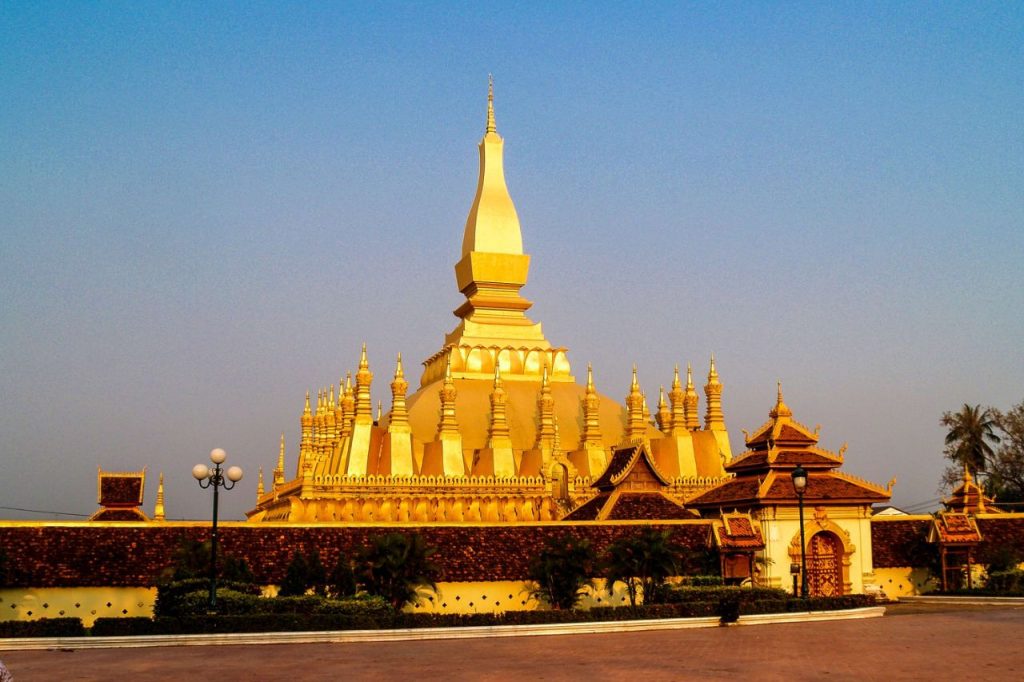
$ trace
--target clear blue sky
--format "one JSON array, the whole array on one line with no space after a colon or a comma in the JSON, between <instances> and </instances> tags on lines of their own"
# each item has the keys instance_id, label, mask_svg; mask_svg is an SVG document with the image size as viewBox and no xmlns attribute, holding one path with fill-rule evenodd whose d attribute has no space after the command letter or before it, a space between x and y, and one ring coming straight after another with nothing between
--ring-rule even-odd
<instances>
[{"instance_id":1,"label":"clear blue sky","mask_svg":"<svg viewBox=\"0 0 1024 682\"><path fill-rule=\"evenodd\" d=\"M590 360L601 392L624 397L634 360L649 396L670 381L672 364L692 361L702 376L712 350L719 360L727 425L738 453L742 434L764 422L780 377L797 420L822 426L822 445L834 450L848 440L846 471L883 483L898 474L894 503L910 505L934 499L942 464L940 414L967 402L1007 407L1024 399L1024 6L1019 3L464 3L4 3L0 12L0 505L88 514L95 509L95 469L150 468L149 510L158 470L166 472L168 516L204 518L210 502L188 473L216 445L248 471L241 487L226 495L228 517L253 505L256 467L273 468L279 434L285 431L293 468L302 396L352 368L365 339L376 376L374 399L384 399L396 351L413 363L438 350L460 299L452 271L476 180L476 144L483 131L487 73L495 74L498 127L506 140L506 172L533 261L527 295L551 342L568 347L578 375Z\"/></svg>"}]
</instances>

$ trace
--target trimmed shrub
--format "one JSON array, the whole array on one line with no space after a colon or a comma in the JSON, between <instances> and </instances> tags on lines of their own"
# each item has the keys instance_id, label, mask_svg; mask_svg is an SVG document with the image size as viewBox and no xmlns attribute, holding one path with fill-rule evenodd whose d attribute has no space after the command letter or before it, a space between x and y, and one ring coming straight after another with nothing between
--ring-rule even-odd
<instances>
[{"instance_id":1,"label":"trimmed shrub","mask_svg":"<svg viewBox=\"0 0 1024 682\"><path fill-rule=\"evenodd\" d=\"M160 627L158 621L145 617L124 617L118 618L105 617L96 619L91 629L91 636L132 636L166 634Z\"/></svg>"},{"instance_id":2,"label":"trimmed shrub","mask_svg":"<svg viewBox=\"0 0 1024 682\"><path fill-rule=\"evenodd\" d=\"M85 629L80 618L62 617L64 618L45 618L28 621L0 621L0 637L4 638L13 637L79 637L85 635Z\"/></svg>"},{"instance_id":3,"label":"trimmed shrub","mask_svg":"<svg viewBox=\"0 0 1024 682\"><path fill-rule=\"evenodd\" d=\"M197 578L158 585L154 611L155 617L189 615L195 613L205 613L208 607L209 585L208 579ZM218 609L221 595L227 592L251 595L258 595L262 592L258 586L248 583L241 583L225 581L217 583ZM202 595L201 599L194 595Z\"/></svg>"},{"instance_id":4,"label":"trimmed shrub","mask_svg":"<svg viewBox=\"0 0 1024 682\"><path fill-rule=\"evenodd\" d=\"M989 593L997 593L1011 595L1020 595L1024 590L1024 571L1017 569L994 571L990 573L986 582L984 590Z\"/></svg>"}]
</instances>

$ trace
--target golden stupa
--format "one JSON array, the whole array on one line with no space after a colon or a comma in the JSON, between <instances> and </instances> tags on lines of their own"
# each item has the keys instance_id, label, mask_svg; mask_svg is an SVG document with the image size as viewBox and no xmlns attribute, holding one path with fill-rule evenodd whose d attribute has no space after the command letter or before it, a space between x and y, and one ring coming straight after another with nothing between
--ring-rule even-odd
<instances>
[{"instance_id":1,"label":"golden stupa","mask_svg":"<svg viewBox=\"0 0 1024 682\"><path fill-rule=\"evenodd\" d=\"M480 168L476 193L465 225L461 257L455 266L457 284L466 299L454 312L460 321L437 353L425 360L419 388L410 397L400 354L394 367L390 412L374 417L371 396L372 375L364 343L355 376L319 392L314 406L306 393L295 478L286 479L284 435L270 490L258 489L256 508L247 513L250 521L433 522L511 522L557 520L596 494L590 484L601 476L616 448L640 440L647 442L661 474L671 482L669 494L682 502L723 480L731 453L721 406L721 386L712 356L705 392L706 404L703 429L698 414L698 399L689 365L684 387L677 368L667 395L662 389L653 422L634 370L624 407L597 392L589 364L585 385L576 383L565 348L553 346L526 313L532 304L519 293L527 282L530 258L523 250L519 220L503 174L503 139L496 131L492 84L489 88L486 131L479 145Z\"/></svg>"}]
</instances>

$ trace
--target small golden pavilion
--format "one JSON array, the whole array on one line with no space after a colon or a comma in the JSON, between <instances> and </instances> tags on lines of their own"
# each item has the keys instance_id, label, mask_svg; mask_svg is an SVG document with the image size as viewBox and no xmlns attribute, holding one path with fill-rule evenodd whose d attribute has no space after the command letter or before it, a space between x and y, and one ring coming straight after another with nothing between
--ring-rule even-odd
<instances>
[{"instance_id":1,"label":"small golden pavilion","mask_svg":"<svg viewBox=\"0 0 1024 682\"><path fill-rule=\"evenodd\" d=\"M503 141L495 125L493 86L489 89L485 132L479 146L479 178L464 230L460 260L455 265L456 282L466 300L453 312L459 321L436 353L424 360L419 388L411 394L400 354L392 367L390 411L374 413L371 397L373 374L364 344L355 374L305 400L293 477L286 474L287 458L284 435L271 482L266 487L260 473L256 507L247 514L250 521L433 522L516 522L558 519L599 493L592 485L605 473L616 449L642 441L666 482L665 493L680 503L722 481L731 452L721 404L722 386L712 356L706 383L703 424L689 364L683 382L677 367L667 392L661 389L653 416L634 372L623 405L597 391L591 366L587 366L585 383L577 383L565 347L553 345L544 335L541 324L525 316L532 303L519 293L528 280L530 257L524 250L520 223L503 174Z\"/></svg>"}]
</instances>

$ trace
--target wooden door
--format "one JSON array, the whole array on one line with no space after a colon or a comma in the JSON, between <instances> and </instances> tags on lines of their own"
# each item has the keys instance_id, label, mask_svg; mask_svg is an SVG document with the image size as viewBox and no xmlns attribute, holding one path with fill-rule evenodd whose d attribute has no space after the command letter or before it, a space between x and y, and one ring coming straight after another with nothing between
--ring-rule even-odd
<instances>
[{"instance_id":1,"label":"wooden door","mask_svg":"<svg viewBox=\"0 0 1024 682\"><path fill-rule=\"evenodd\" d=\"M811 538L807 564L809 592L811 596L836 596L843 594L842 560L843 556L843 547L839 538L834 533L823 531L816 534Z\"/></svg>"}]
</instances>

